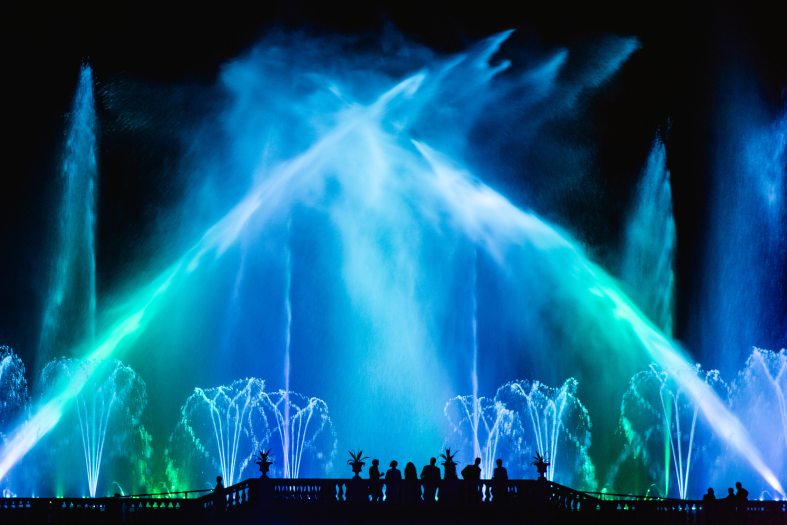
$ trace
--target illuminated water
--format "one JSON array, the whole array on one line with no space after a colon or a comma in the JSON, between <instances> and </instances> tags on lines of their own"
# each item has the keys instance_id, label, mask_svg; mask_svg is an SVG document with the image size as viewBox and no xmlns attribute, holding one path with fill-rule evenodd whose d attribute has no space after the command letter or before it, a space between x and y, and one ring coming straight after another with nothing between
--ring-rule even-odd
<instances>
[{"instance_id":1,"label":"illuminated water","mask_svg":"<svg viewBox=\"0 0 787 525\"><path fill-rule=\"evenodd\" d=\"M296 393L280 391L266 392L264 382L256 377L237 380L228 385L205 389L196 388L180 409L181 416L168 442L167 455L167 486L169 491L186 490L190 487L211 488L215 485L215 475L221 475L226 486L261 475L253 459L262 450L270 450L271 477L299 477L302 467L309 477L322 477L330 467L335 453L335 438L327 407L323 401Z\"/></svg>"},{"instance_id":2,"label":"illuminated water","mask_svg":"<svg viewBox=\"0 0 787 525\"><path fill-rule=\"evenodd\" d=\"M707 427L705 421L700 418L699 405L693 402L671 374L652 364L648 369L633 376L623 397L620 410L620 425L627 442L621 460L639 463L647 470L647 480L654 481L659 494L685 498L693 494L699 494L708 482L708 472L697 469L697 464L704 460L706 466L713 465L714 456L720 453L716 445L718 440ZM697 365L695 373L728 405L729 401L729 388L716 370L704 372ZM700 470L699 479L695 481L696 473ZM617 472L612 472L612 479Z\"/></svg>"},{"instance_id":3,"label":"illuminated water","mask_svg":"<svg viewBox=\"0 0 787 525\"><path fill-rule=\"evenodd\" d=\"M591 423L588 412L577 396L577 381L570 378L557 388L547 386L537 381L516 381L508 383L498 390L497 397L508 407L516 413L525 428L524 440L529 445L525 461L528 466L537 452L550 464L546 474L547 479L585 490L596 489L595 469L588 455L588 450L591 443Z\"/></svg>"},{"instance_id":4,"label":"illuminated water","mask_svg":"<svg viewBox=\"0 0 787 525\"><path fill-rule=\"evenodd\" d=\"M0 436L4 437L9 428L26 410L29 402L27 381L25 377L25 365L9 346L0 345Z\"/></svg>"},{"instance_id":5,"label":"illuminated water","mask_svg":"<svg viewBox=\"0 0 787 525\"><path fill-rule=\"evenodd\" d=\"M557 388L547 386L537 381L511 381L500 387L493 398L466 396L458 396L448 401L444 411L453 431L446 439L446 445L459 453L457 460L469 463L476 457L481 457L482 478L490 479L497 459L502 458L511 477L532 477L534 469L531 464L536 452L551 464L546 473L547 479L585 490L594 490L596 486L595 470L587 452L591 443L591 423L588 412L576 396L578 382L570 378Z\"/></svg>"},{"instance_id":6,"label":"illuminated water","mask_svg":"<svg viewBox=\"0 0 787 525\"><path fill-rule=\"evenodd\" d=\"M264 400L264 382L254 377L236 381L229 385L206 389L196 388L181 408L181 417L169 441L167 452L168 457L167 466L168 481L173 490L183 489L196 481L200 488L212 488L215 484L215 473L221 474L226 487L255 475L253 457L263 446L269 432L268 421L259 407Z\"/></svg>"},{"instance_id":7,"label":"illuminated water","mask_svg":"<svg viewBox=\"0 0 787 525\"><path fill-rule=\"evenodd\" d=\"M9 346L0 345L0 442L5 443L7 438L6 434L12 429L15 422L21 418L24 418L29 407L28 386L25 376L25 365ZM0 488L5 496L10 496L23 490L28 487L21 481L18 473L11 473L0 480Z\"/></svg>"},{"instance_id":8,"label":"illuminated water","mask_svg":"<svg viewBox=\"0 0 787 525\"><path fill-rule=\"evenodd\" d=\"M69 358L56 358L45 366L41 375L42 394L45 398L53 392L76 380L85 382L85 387L76 395L73 408L67 415L66 420L44 439L44 464L50 465L48 472L41 474L62 493L82 494L85 486L89 496L96 497L100 480L105 485L109 485L104 472L107 464L112 465L112 476L127 486L144 487L144 481L138 478L145 475L136 471L136 460L144 456L145 452L139 439L145 432L140 420L147 403L146 383L129 367L116 360L100 363ZM83 475L76 475L82 469ZM83 465L79 469L79 459Z\"/></svg>"},{"instance_id":9,"label":"illuminated water","mask_svg":"<svg viewBox=\"0 0 787 525\"><path fill-rule=\"evenodd\" d=\"M753 348L752 352L732 383L731 395L732 409L751 429L754 441L779 479L787 479L787 350L783 349L776 351L758 348ZM737 458L731 466L740 468ZM727 472L734 472L736 468L728 468Z\"/></svg>"},{"instance_id":10,"label":"illuminated water","mask_svg":"<svg viewBox=\"0 0 787 525\"><path fill-rule=\"evenodd\" d=\"M635 202L626 230L626 240L622 257L621 278L630 294L642 311L667 335L672 335L674 301L674 261L676 245L676 235L670 187L670 174L666 166L666 148L657 138L644 167Z\"/></svg>"},{"instance_id":11,"label":"illuminated water","mask_svg":"<svg viewBox=\"0 0 787 525\"><path fill-rule=\"evenodd\" d=\"M277 475L349 475L343 461L333 461L334 450L361 449L382 460L426 462L454 439L453 422L474 454L483 454L486 473L494 455L511 455L512 470L532 475L525 456L536 450L557 456L554 478L592 489L593 479L606 479L622 452L614 443L620 415L608 408L622 400L631 377L655 362L689 401L699 418L761 486L784 492L759 443L707 382L696 374L693 361L668 335L670 317L658 318L673 294L658 287L671 278L670 198L662 146L657 142L643 172L642 193L659 197L633 206L629 252L628 260L658 261L623 273L630 279L653 278L632 301L569 233L572 225L546 222L536 194L516 203L494 188L497 173L509 170L524 178L531 176L517 149L536 137L552 118L566 119L619 69L639 45L630 38L605 38L584 50L589 62L572 66L568 48L542 54L523 65L505 60L505 32L454 56L441 56L400 39L385 53L344 42L272 35L257 48L222 68L219 110L202 116L205 130L184 137L182 221L161 239L150 239L161 260L137 261L140 275L130 275L102 300L97 332L69 350L95 364L119 357L141 375L150 389L144 453L149 456L148 486L182 489L210 487L219 473L227 483L256 473L250 456L270 445ZM46 396L9 433L0 455L0 477L20 468L79 411L81 393L90 389L90 375L75 375ZM490 395L519 376L534 378L503 408ZM133 488L115 475L97 477L96 493ZM616 489L636 486L637 476L615 476ZM109 105L108 112L134 115L138 108ZM569 158L574 146L569 139L553 154ZM648 225L658 233L652 251L645 240ZM42 493L59 492L60 486L41 481ZM469 414L469 433L453 411ZM681 480L690 479L688 469L678 469ZM678 461L685 457L681 431ZM240 377L260 378L239 386ZM573 445L572 460L561 455Z\"/></svg>"},{"instance_id":12,"label":"illuminated water","mask_svg":"<svg viewBox=\"0 0 787 525\"><path fill-rule=\"evenodd\" d=\"M719 121L720 130L716 138L718 144L714 165L713 183L709 189L711 210L708 230L704 236L706 244L705 269L699 277L702 285L699 291L700 303L694 314L696 333L694 338L705 352L717 360L720 368L730 373L740 368L752 346L764 346L776 349L784 347L787 340L787 271L787 207L784 202L787 191L784 167L787 163L787 107L776 118L763 110L756 97L756 90L735 89L728 94L733 100L724 105Z\"/></svg>"},{"instance_id":13,"label":"illuminated water","mask_svg":"<svg viewBox=\"0 0 787 525\"><path fill-rule=\"evenodd\" d=\"M92 69L87 65L82 65L66 133L62 163L57 184L62 193L57 203L56 221L50 227L54 234L51 267L49 291L44 306L36 367L42 367L48 359L68 351L83 340L91 340L95 332L96 302L95 212L97 173L97 123L95 110Z\"/></svg>"},{"instance_id":14,"label":"illuminated water","mask_svg":"<svg viewBox=\"0 0 787 525\"><path fill-rule=\"evenodd\" d=\"M447 402L444 410L453 431L446 437L446 448L450 448L458 453L455 461L470 464L477 457L481 459L481 479L491 479L496 459L503 458L508 462L507 468L511 476L522 475L526 470L522 468L523 456L523 428L515 413L503 405L499 400L470 396L457 396Z\"/></svg>"}]
</instances>

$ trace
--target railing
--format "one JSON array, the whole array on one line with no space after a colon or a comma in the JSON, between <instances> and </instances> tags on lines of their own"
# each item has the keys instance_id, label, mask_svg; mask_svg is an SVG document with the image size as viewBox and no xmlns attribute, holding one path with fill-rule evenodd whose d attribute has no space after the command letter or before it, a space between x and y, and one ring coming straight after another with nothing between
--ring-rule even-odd
<instances>
[{"instance_id":1,"label":"railing","mask_svg":"<svg viewBox=\"0 0 787 525\"><path fill-rule=\"evenodd\" d=\"M382 506L410 509L416 513L418 508L443 507L474 508L539 509L575 513L636 513L681 516L709 515L716 511L734 510L749 515L787 516L787 501L751 501L730 505L721 500L709 505L701 501L650 498L633 496L602 494L580 492L552 482L531 480L511 480L501 485L486 479L476 483L463 480L441 480L433 493L421 480L408 482L402 481L392 484L361 479L251 479L229 487L223 497L218 499L212 494L200 498L202 510L214 510L232 511L257 509L261 512L270 512L279 509L309 508L314 506L341 509ZM425 496L436 492L436 497L431 500ZM375 502L375 493L381 499Z\"/></svg>"},{"instance_id":2,"label":"railing","mask_svg":"<svg viewBox=\"0 0 787 525\"><path fill-rule=\"evenodd\" d=\"M220 506L227 510L247 507L256 503L274 503L371 504L379 503L403 505L433 504L452 505L522 504L526 503L539 504L563 510L577 511L589 505L595 509L597 498L552 482L531 480L511 480L502 484L488 480L473 482L462 480L442 480L435 486L418 480L389 483L364 479L250 479L226 488L224 494L210 494L200 498L200 506L206 510L213 510Z\"/></svg>"},{"instance_id":3,"label":"railing","mask_svg":"<svg viewBox=\"0 0 787 525\"><path fill-rule=\"evenodd\" d=\"M378 508L398 509L395 515L407 517L421 515L436 523L447 516L474 517L493 521L495 516L529 516L536 512L556 512L575 516L583 522L594 514L620 515L630 512L633 516L648 515L664 516L669 523L720 522L744 515L749 523L787 523L787 501L711 502L630 497L626 499L621 495L583 493L555 483L532 480L511 480L502 484L489 481L442 480L435 486L416 480L389 484L362 479L250 479L228 487L221 495L211 491L197 491L104 498L0 498L0 521L7 523L23 516L25 522L133 522L143 520L149 525L155 522L165 523L211 513L246 513L250 518L263 515L278 516L283 523L297 523L298 512L313 512L315 517L370 513L365 516L379 515Z\"/></svg>"}]
</instances>

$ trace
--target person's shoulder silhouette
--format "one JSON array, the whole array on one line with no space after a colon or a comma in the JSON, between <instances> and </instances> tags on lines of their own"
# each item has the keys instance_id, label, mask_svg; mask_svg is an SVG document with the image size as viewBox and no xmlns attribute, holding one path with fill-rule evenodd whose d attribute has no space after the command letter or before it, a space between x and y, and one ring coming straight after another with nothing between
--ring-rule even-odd
<instances>
[{"instance_id":1,"label":"person's shoulder silhouette","mask_svg":"<svg viewBox=\"0 0 787 525\"><path fill-rule=\"evenodd\" d=\"M439 467L436 466L436 458L432 457L429 464L424 466L421 473L421 479L430 482L439 481L441 476Z\"/></svg>"},{"instance_id":2,"label":"person's shoulder silhouette","mask_svg":"<svg viewBox=\"0 0 787 525\"><path fill-rule=\"evenodd\" d=\"M496 459L496 467L493 471L492 479L500 481L508 480L507 468L503 467L503 463L502 459Z\"/></svg>"},{"instance_id":3,"label":"person's shoulder silhouette","mask_svg":"<svg viewBox=\"0 0 787 525\"><path fill-rule=\"evenodd\" d=\"M748 496L749 494L748 490L743 487L741 483L742 482L736 482L735 486L736 486L737 491L735 495L736 498L741 501L745 501L748 500Z\"/></svg>"},{"instance_id":4,"label":"person's shoulder silhouette","mask_svg":"<svg viewBox=\"0 0 787 525\"><path fill-rule=\"evenodd\" d=\"M408 462L405 467L404 472L404 480L417 480L418 478L416 468L413 462Z\"/></svg>"},{"instance_id":5,"label":"person's shoulder silhouette","mask_svg":"<svg viewBox=\"0 0 787 525\"><path fill-rule=\"evenodd\" d=\"M476 458L474 464L466 466L461 472L463 479L470 480L479 480L481 472L480 463L480 458Z\"/></svg>"},{"instance_id":6,"label":"person's shoulder silhouette","mask_svg":"<svg viewBox=\"0 0 787 525\"><path fill-rule=\"evenodd\" d=\"M379 480L382 476L379 469L379 459L373 459L371 467L369 469L369 478L372 480Z\"/></svg>"},{"instance_id":7,"label":"person's shoulder silhouette","mask_svg":"<svg viewBox=\"0 0 787 525\"><path fill-rule=\"evenodd\" d=\"M226 506L225 497L225 489L222 476L216 476L216 484L213 491L213 501L214 507L213 508L215 512L219 512L224 510Z\"/></svg>"},{"instance_id":8,"label":"person's shoulder silhouette","mask_svg":"<svg viewBox=\"0 0 787 525\"><path fill-rule=\"evenodd\" d=\"M402 480L401 473L397 467L399 463L395 460L390 462L390 467L387 471L385 477L386 481L398 480Z\"/></svg>"}]
</instances>

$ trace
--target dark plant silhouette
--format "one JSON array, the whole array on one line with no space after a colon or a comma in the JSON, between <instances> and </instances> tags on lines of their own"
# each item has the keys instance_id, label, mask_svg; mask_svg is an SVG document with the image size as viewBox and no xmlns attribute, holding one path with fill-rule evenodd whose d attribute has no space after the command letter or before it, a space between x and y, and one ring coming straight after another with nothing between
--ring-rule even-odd
<instances>
[{"instance_id":1,"label":"dark plant silhouette","mask_svg":"<svg viewBox=\"0 0 787 525\"><path fill-rule=\"evenodd\" d=\"M354 479L360 478L360 473L362 468L365 464L364 460L369 458L366 456L362 456L363 451L359 450L356 454L349 450L349 452L351 459L346 462L350 465L354 474Z\"/></svg>"},{"instance_id":2,"label":"dark plant silhouette","mask_svg":"<svg viewBox=\"0 0 787 525\"><path fill-rule=\"evenodd\" d=\"M259 467L261 474L261 478L268 478L267 474L271 464L272 466L273 462L269 460L270 448L266 451L262 450L259 452L257 460L255 462Z\"/></svg>"},{"instance_id":3,"label":"dark plant silhouette","mask_svg":"<svg viewBox=\"0 0 787 525\"><path fill-rule=\"evenodd\" d=\"M451 449L447 448L445 453L439 455L442 461L441 463L444 468L444 479L457 479L456 468L457 465L454 459L456 456L457 452L451 453Z\"/></svg>"},{"instance_id":4,"label":"dark plant silhouette","mask_svg":"<svg viewBox=\"0 0 787 525\"><path fill-rule=\"evenodd\" d=\"M539 475L538 480L546 480L545 475L550 464L548 459L545 460L542 455L538 452L536 452L536 456L533 457L534 461L530 464L535 466Z\"/></svg>"}]
</instances>

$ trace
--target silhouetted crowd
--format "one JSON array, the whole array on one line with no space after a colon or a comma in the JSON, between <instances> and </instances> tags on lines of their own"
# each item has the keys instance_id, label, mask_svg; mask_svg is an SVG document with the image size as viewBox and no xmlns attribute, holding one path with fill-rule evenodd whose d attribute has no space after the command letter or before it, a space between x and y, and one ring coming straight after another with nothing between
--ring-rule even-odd
<instances>
[{"instance_id":1,"label":"silhouetted crowd","mask_svg":"<svg viewBox=\"0 0 787 525\"><path fill-rule=\"evenodd\" d=\"M461 497L481 502L482 494L480 458L476 458L473 464L466 465L461 472L462 479L470 482L458 487L446 482L441 485L441 481L459 480L456 471L456 464L449 460L443 463L444 471L443 476L437 464L437 458L432 457L427 465L422 468L419 478L415 464L409 461L405 466L403 477L396 460L391 461L384 475L380 470L378 459L373 459L369 472L369 496L372 502L384 501L398 503L435 502L440 489L440 501ZM508 475L501 459L497 459L490 486L491 496L498 501L502 500L507 489ZM459 489L467 492L462 494L456 493ZM385 487L385 496L383 496L383 487Z\"/></svg>"},{"instance_id":2,"label":"silhouetted crowd","mask_svg":"<svg viewBox=\"0 0 787 525\"><path fill-rule=\"evenodd\" d=\"M703 495L702 501L706 504L712 504L716 502L720 502L737 507L737 505L748 501L749 491L742 486L741 482L736 482L734 490L732 487L728 487L728 492L726 497L717 500L713 487L708 488L707 493Z\"/></svg>"}]
</instances>

